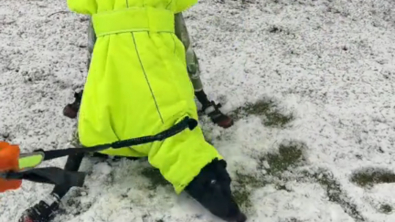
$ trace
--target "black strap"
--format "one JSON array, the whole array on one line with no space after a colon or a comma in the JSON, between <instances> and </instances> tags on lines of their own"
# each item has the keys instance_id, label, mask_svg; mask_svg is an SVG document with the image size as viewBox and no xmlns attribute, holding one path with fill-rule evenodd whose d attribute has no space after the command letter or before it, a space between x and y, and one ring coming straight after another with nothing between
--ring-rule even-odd
<instances>
[{"instance_id":1,"label":"black strap","mask_svg":"<svg viewBox=\"0 0 395 222\"><path fill-rule=\"evenodd\" d=\"M117 141L112 143L82 148L69 148L57 150L51 150L47 151L39 150L44 153L44 160L48 160L71 155L78 153L98 152L110 148L118 149L119 148L134 146L157 141L161 141L177 134L188 128L192 130L197 126L198 122L194 119L186 117L184 119L170 128L158 134L151 136L147 136L125 140ZM73 172L54 167L48 167L44 168L36 168L28 170L16 172L6 172L4 173L0 172L0 177L9 180L22 179L40 183L46 183L55 185L76 186L81 187L84 182L85 174L81 172Z\"/></svg>"},{"instance_id":2,"label":"black strap","mask_svg":"<svg viewBox=\"0 0 395 222\"><path fill-rule=\"evenodd\" d=\"M76 148L70 148L55 150L51 150L47 151L39 150L44 153L44 160L49 160L70 155L77 153L99 152L109 148L113 148L115 149L134 146L157 141L161 141L177 134L188 128L192 130L198 125L197 121L186 116L184 119L175 125L170 128L155 135L151 136L147 136L118 141L112 143L93 146L92 147Z\"/></svg>"},{"instance_id":3,"label":"black strap","mask_svg":"<svg viewBox=\"0 0 395 222\"><path fill-rule=\"evenodd\" d=\"M18 172L12 172L0 173L0 178L4 178L8 180L21 180L21 179L39 183L44 183L56 185L63 185L67 187L71 187L75 186L80 187L84 184L85 177L85 173L81 172L73 172L64 170L60 168L54 167L48 167L44 168L39 168Z\"/></svg>"}]
</instances>

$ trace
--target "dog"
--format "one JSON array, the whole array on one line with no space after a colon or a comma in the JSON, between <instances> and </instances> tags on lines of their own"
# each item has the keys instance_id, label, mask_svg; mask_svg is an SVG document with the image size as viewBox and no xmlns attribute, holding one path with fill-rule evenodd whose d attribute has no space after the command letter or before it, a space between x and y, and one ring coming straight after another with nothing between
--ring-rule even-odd
<instances>
[{"instance_id":1,"label":"dog","mask_svg":"<svg viewBox=\"0 0 395 222\"><path fill-rule=\"evenodd\" d=\"M198 113L194 98L194 89L187 72L185 60L185 49L174 33L174 14L181 12L195 4L197 0L151 0L124 1L112 0L68 0L68 6L74 12L91 15L95 32L98 37L94 49L87 79L81 101L78 122L78 131L81 144L86 147L155 134L170 128L186 117L198 120ZM172 184L176 193L186 192L214 215L228 222L245 222L247 219L235 201L230 188L231 179L226 169L226 162L214 147L205 140L202 129L198 126L191 130L187 130L159 142L116 149L111 148L100 152L105 155L127 157L147 157L151 165L159 170L164 178ZM65 186L56 186L48 198L41 201L23 213L20 222L49 222L58 210L60 201L70 188ZM65 169L71 171L77 171L84 155L73 155L68 158Z\"/></svg>"}]
</instances>

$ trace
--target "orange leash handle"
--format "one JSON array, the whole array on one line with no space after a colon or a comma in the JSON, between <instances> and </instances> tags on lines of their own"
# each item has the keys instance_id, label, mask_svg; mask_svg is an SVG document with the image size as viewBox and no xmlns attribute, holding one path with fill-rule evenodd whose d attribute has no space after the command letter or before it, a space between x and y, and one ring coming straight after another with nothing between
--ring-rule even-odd
<instances>
[{"instance_id":1,"label":"orange leash handle","mask_svg":"<svg viewBox=\"0 0 395 222\"><path fill-rule=\"evenodd\" d=\"M12 145L6 142L0 141L0 172L12 171L16 171L19 170L19 164L18 159L19 161L20 150L18 145ZM0 179L0 193L3 192L10 190L14 190L20 188L22 183L22 180L5 180L1 178Z\"/></svg>"}]
</instances>

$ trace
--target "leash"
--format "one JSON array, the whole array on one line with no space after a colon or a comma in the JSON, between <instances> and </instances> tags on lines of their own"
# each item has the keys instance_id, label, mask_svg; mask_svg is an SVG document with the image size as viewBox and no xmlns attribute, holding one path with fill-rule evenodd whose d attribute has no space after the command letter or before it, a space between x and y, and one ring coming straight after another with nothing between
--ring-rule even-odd
<instances>
[{"instance_id":1,"label":"leash","mask_svg":"<svg viewBox=\"0 0 395 222\"><path fill-rule=\"evenodd\" d=\"M197 120L187 117L186 116L183 120L168 129L161 132L155 135L141 137L118 141L111 143L98 145L90 147L78 148L69 148L57 150L50 150L46 151L42 150L36 150L32 153L28 154L20 154L19 159L19 171L10 171L0 172L0 178L7 180L26 180L34 182L58 185L75 186L80 187L84 184L85 174L81 172L75 172L67 171L56 167L34 168L45 161L76 154L98 152L110 148L116 149L150 143L157 141L162 141L179 133L186 129L193 130L198 124Z\"/></svg>"}]
</instances>

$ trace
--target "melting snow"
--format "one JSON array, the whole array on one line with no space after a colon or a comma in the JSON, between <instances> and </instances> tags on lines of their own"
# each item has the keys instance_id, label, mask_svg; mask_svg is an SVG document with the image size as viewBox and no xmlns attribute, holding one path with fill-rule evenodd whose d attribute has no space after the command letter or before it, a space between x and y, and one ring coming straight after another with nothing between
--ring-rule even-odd
<instances>
[{"instance_id":1,"label":"melting snow","mask_svg":"<svg viewBox=\"0 0 395 222\"><path fill-rule=\"evenodd\" d=\"M234 187L250 221L263 222L337 222L366 221L379 222L395 220L394 182L391 178L370 186L361 186L351 180L355 172L366 169L385 169L379 172L395 172L395 37L395 3L391 0L362 0L356 1L326 0L267 0L256 1L202 0L185 14L188 27L202 67L205 89L213 99L224 103L224 110L235 115L238 119L232 128L224 130L213 125L205 118L201 118L205 133L227 160L229 172L235 180ZM54 0L47 2L39 0L1 0L0 8L0 139L19 144L24 152L40 148L51 149L69 147L77 121L62 117L63 106L72 101L73 92L83 86L86 73L86 17L67 12L66 1ZM54 221L86 222L113 221L169 221L173 222L218 221L185 194L176 197L171 187L160 181L152 181L149 165L145 161L103 161L93 158L84 160L82 170L89 172L85 187L73 190L63 201L63 212ZM51 186L24 182L22 189L0 195L0 222L17 221L21 213L51 191ZM278 158L282 146L300 149L301 158L287 168L280 165L290 160ZM264 101L270 111L261 114L247 109L237 115L237 111L251 103L254 110L259 101ZM264 123L272 118L277 121L286 116L292 116L284 125ZM45 166L63 166L65 158L43 164Z\"/></svg>"}]
</instances>

